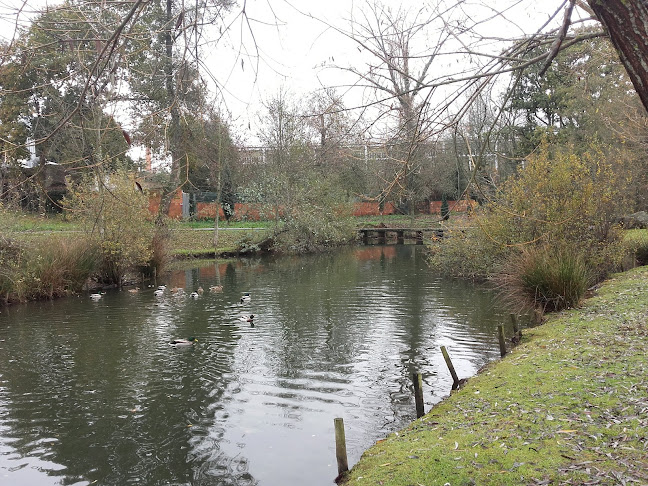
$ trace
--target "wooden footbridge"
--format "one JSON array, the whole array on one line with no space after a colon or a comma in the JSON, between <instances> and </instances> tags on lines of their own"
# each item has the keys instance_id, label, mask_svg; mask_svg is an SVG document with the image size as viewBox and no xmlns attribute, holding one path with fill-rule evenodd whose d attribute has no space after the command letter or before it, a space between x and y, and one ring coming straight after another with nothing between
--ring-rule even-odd
<instances>
[{"instance_id":1,"label":"wooden footbridge","mask_svg":"<svg viewBox=\"0 0 648 486\"><path fill-rule=\"evenodd\" d=\"M443 229L439 228L415 228L393 227L368 227L366 228L360 228L357 230L360 234L365 245L375 242L378 244L386 244L389 238L396 238L397 244L404 244L406 239L415 240L417 244L423 244L423 238L425 233L433 238L443 238Z\"/></svg>"}]
</instances>

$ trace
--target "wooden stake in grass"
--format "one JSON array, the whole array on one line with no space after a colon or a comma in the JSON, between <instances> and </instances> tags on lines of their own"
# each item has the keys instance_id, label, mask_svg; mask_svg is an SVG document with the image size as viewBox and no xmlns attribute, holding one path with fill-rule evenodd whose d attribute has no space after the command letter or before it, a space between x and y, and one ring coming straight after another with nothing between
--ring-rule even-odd
<instances>
[{"instance_id":1,"label":"wooden stake in grass","mask_svg":"<svg viewBox=\"0 0 648 486\"><path fill-rule=\"evenodd\" d=\"M519 328L518 324L517 317L515 314L511 313L510 316L513 327L513 330L516 335L519 333Z\"/></svg>"},{"instance_id":2,"label":"wooden stake in grass","mask_svg":"<svg viewBox=\"0 0 648 486\"><path fill-rule=\"evenodd\" d=\"M448 367L452 377L453 381L452 390L456 390L459 384L459 380L458 377L445 346L441 346L441 350L445 361Z\"/></svg>"},{"instance_id":3,"label":"wooden stake in grass","mask_svg":"<svg viewBox=\"0 0 648 486\"><path fill-rule=\"evenodd\" d=\"M512 323L513 325L514 334L512 338L511 339L512 344L515 345L519 344L521 341L522 336L522 332L520 328L519 327L517 317L515 314L510 314Z\"/></svg>"},{"instance_id":4,"label":"wooden stake in grass","mask_svg":"<svg viewBox=\"0 0 648 486\"><path fill-rule=\"evenodd\" d=\"M422 386L422 375L419 373L415 373L413 376L414 390L416 410L417 418L423 417L424 413L424 404Z\"/></svg>"},{"instance_id":5,"label":"wooden stake in grass","mask_svg":"<svg viewBox=\"0 0 648 486\"><path fill-rule=\"evenodd\" d=\"M347 456L344 423L342 418L335 418L334 421L335 434L336 450L336 455L338 467L338 475L348 471L348 461Z\"/></svg>"},{"instance_id":6,"label":"wooden stake in grass","mask_svg":"<svg viewBox=\"0 0 648 486\"><path fill-rule=\"evenodd\" d=\"M503 327L504 326L500 325L498 327L498 334L501 357L504 357L507 351L506 350L506 346Z\"/></svg>"}]
</instances>

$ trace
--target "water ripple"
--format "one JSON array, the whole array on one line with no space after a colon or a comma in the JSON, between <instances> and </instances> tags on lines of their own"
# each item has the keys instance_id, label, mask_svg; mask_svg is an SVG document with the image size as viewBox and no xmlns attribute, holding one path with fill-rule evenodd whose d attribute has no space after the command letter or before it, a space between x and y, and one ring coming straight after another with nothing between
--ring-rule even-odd
<instances>
[{"instance_id":1,"label":"water ripple","mask_svg":"<svg viewBox=\"0 0 648 486\"><path fill-rule=\"evenodd\" d=\"M82 298L12 307L0 317L0 478L13 485L98 484L251 485L298 484L331 485L334 476L333 417L344 417L351 465L371 443L413 419L412 373L422 373L426 409L448 394L452 382L438 347L447 346L460 377L469 376L498 354L495 326L504 320L493 307L491 293L464 283L442 281L430 275L419 247L378 247L310 257L240 261L177 272L166 277L167 288L182 287L185 293L156 297L151 287L135 294L110 290L98 303ZM168 346L170 338L196 336L198 343L181 350ZM224 285L221 293L204 292L197 300L187 296L200 286L207 290L211 285ZM254 326L238 318L255 313ZM252 293L250 302L239 303L243 291ZM8 346L14 340L26 344Z\"/></svg>"}]
</instances>

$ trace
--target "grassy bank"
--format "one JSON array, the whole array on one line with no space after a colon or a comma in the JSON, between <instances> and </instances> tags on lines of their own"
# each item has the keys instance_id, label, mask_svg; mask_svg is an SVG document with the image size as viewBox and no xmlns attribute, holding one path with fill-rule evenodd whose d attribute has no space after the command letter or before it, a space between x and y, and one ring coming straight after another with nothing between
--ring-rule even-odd
<instances>
[{"instance_id":1,"label":"grassy bank","mask_svg":"<svg viewBox=\"0 0 648 486\"><path fill-rule=\"evenodd\" d=\"M348 477L349 485L427 485L614 484L648 484L648 359L648 268L642 267L619 275L605 282L581 308L550 316L542 326L525 332L522 344L502 360L494 363L408 428L380 442L365 453Z\"/></svg>"},{"instance_id":2,"label":"grassy bank","mask_svg":"<svg viewBox=\"0 0 648 486\"><path fill-rule=\"evenodd\" d=\"M418 214L416 215L393 215L371 216L362 216L354 217L355 222L357 227L362 228L383 225L387 227L420 228L425 229L442 227L439 215L431 214ZM465 218L464 214L453 213L452 218L455 220Z\"/></svg>"},{"instance_id":3,"label":"grassy bank","mask_svg":"<svg viewBox=\"0 0 648 486\"><path fill-rule=\"evenodd\" d=\"M197 258L202 258L227 254L232 254L247 247L250 247L260 242L269 235L270 230L256 229L227 229L219 231L219 238L218 247L215 249L213 245L213 238L214 234L213 230L205 230L183 227L176 227L171 232L171 236L169 244L169 251L171 256L175 258L184 258L188 257Z\"/></svg>"}]
</instances>

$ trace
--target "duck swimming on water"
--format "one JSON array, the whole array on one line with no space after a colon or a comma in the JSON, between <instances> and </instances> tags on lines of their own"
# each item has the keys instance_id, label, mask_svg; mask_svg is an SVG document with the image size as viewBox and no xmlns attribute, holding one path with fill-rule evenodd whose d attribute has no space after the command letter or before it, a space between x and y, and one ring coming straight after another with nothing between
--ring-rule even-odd
<instances>
[{"instance_id":1,"label":"duck swimming on water","mask_svg":"<svg viewBox=\"0 0 648 486\"><path fill-rule=\"evenodd\" d=\"M251 297L249 292L245 292L241 298L240 301L240 303L244 303L249 302L251 301Z\"/></svg>"},{"instance_id":2,"label":"duck swimming on water","mask_svg":"<svg viewBox=\"0 0 648 486\"><path fill-rule=\"evenodd\" d=\"M199 341L194 337L190 337L187 339L176 339L169 342L169 345L175 347L190 346L194 344Z\"/></svg>"}]
</instances>

